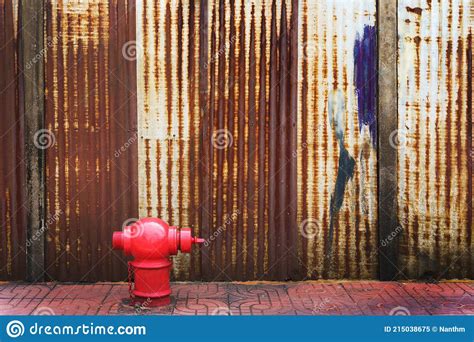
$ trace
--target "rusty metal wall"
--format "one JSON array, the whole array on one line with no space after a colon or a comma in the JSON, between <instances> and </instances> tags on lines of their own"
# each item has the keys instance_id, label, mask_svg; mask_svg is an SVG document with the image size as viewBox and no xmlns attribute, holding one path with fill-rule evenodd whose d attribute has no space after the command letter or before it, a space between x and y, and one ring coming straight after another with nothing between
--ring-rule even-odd
<instances>
[{"instance_id":1,"label":"rusty metal wall","mask_svg":"<svg viewBox=\"0 0 474 342\"><path fill-rule=\"evenodd\" d=\"M47 208L46 275L48 279L83 281L108 280L126 280L126 264L120 253L112 252L110 243L113 230L119 230L127 219L137 217L137 177L136 128L136 66L133 58L124 58L122 46L135 38L135 7L133 1L117 0L107 2L96 0L83 1L75 0L52 0L47 2L46 53L45 85L46 89L46 130L43 137L46 150Z\"/></svg>"},{"instance_id":2,"label":"rusty metal wall","mask_svg":"<svg viewBox=\"0 0 474 342\"><path fill-rule=\"evenodd\" d=\"M209 280L254 279L262 277L270 272L275 280L288 277L287 235L296 236L296 226L291 234L287 222L288 200L295 197L284 187L285 172L291 165L288 161L291 152L286 147L288 136L295 133L294 126L287 130L283 127L289 123L290 103L284 101L296 92L296 83L290 81L288 70L296 71L296 37L296 7L285 4L255 1L145 1L137 10L137 44L144 52L137 65L138 92L139 162L140 215L158 215L173 224L193 227L195 232L208 240L202 249L202 254L191 256L192 263L189 268L189 256L180 256L175 259L175 276L179 278L201 278Z\"/></svg>"},{"instance_id":3,"label":"rusty metal wall","mask_svg":"<svg viewBox=\"0 0 474 342\"><path fill-rule=\"evenodd\" d=\"M137 62L139 152L139 203L141 216L157 215L174 224L189 226L208 240L200 255L178 257L174 275L181 279L202 277L209 280L252 279L286 279L342 277L376 277L376 205L375 92L376 70L375 1L326 1L317 3L308 1L176 1L144 1L137 9L137 47L143 51ZM323 259L326 251L332 257Z\"/></svg>"},{"instance_id":4,"label":"rusty metal wall","mask_svg":"<svg viewBox=\"0 0 474 342\"><path fill-rule=\"evenodd\" d=\"M398 149L398 215L403 232L400 248L400 276L411 278L427 277L444 278L474 277L474 262L472 230L472 40L474 4L469 0L399 0L398 11L399 46L399 127L393 143Z\"/></svg>"},{"instance_id":5,"label":"rusty metal wall","mask_svg":"<svg viewBox=\"0 0 474 342\"><path fill-rule=\"evenodd\" d=\"M24 154L22 108L21 96L22 92L21 73L19 62L18 2L0 0L0 7L0 63L0 107L2 111L0 123L0 145L2 149L2 160L0 164L0 279L25 279L25 253L26 233L25 224L26 220L24 206L24 179L25 165Z\"/></svg>"},{"instance_id":6,"label":"rusty metal wall","mask_svg":"<svg viewBox=\"0 0 474 342\"><path fill-rule=\"evenodd\" d=\"M377 274L377 191L376 108L376 63L377 59L375 23L376 1L336 1L302 1L303 11L300 38L298 134L298 219L301 236L301 248L300 257L304 265L305 276L313 278L375 278Z\"/></svg>"},{"instance_id":7,"label":"rusty metal wall","mask_svg":"<svg viewBox=\"0 0 474 342\"><path fill-rule=\"evenodd\" d=\"M47 215L46 274L49 279L79 281L126 280L126 265L121 254L110 251L111 234L125 223L142 216L159 216L175 225L188 226L208 240L199 253L175 258L174 279L235 280L258 279L377 278L378 244L391 242L377 236L376 1L167 0L153 1L48 0L47 4L45 38L46 129L38 141L46 148ZM472 36L474 12L471 0L398 0L399 57L399 129L388 137L398 154L398 212L401 238L399 268L401 277L474 278L472 226ZM21 191L24 177L21 90L22 82L18 79L17 2L0 2L0 19L4 34L0 39L0 102L7 110L0 121L3 151L10 156L0 166L0 216L2 223L0 246L0 279L23 279L25 228Z\"/></svg>"}]
</instances>

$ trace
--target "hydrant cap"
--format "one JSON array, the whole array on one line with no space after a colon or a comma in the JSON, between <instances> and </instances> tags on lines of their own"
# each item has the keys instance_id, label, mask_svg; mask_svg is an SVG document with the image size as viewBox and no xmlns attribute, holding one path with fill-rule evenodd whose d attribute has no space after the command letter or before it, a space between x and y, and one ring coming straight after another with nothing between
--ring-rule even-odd
<instances>
[{"instance_id":1,"label":"hydrant cap","mask_svg":"<svg viewBox=\"0 0 474 342\"><path fill-rule=\"evenodd\" d=\"M113 249L124 249L124 241L123 232L114 232L113 235L113 239L112 243Z\"/></svg>"},{"instance_id":2,"label":"hydrant cap","mask_svg":"<svg viewBox=\"0 0 474 342\"><path fill-rule=\"evenodd\" d=\"M192 237L191 230L190 228L181 228L179 231L179 235L180 239L179 240L180 250L185 253L190 253L192 244L204 243L204 239L199 238L195 237Z\"/></svg>"}]
</instances>

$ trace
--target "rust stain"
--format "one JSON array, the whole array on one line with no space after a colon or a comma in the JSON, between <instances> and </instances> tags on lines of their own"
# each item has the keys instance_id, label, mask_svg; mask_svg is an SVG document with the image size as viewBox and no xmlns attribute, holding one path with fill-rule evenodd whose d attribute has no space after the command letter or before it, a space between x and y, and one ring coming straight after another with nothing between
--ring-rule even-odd
<instances>
[{"instance_id":1,"label":"rust stain","mask_svg":"<svg viewBox=\"0 0 474 342\"><path fill-rule=\"evenodd\" d=\"M134 25L134 2L118 0L105 4L95 1L82 2L74 6L73 2L47 1L46 32L51 41L47 48L45 71L46 77L46 126L57 138L54 146L46 150L47 196L47 216L54 218L48 223L46 254L47 275L50 279L68 281L123 280L126 274L125 263L116 263L121 257L110 254L109 240L113 231L121 228L124 221L137 217L137 203L136 102L133 89L134 73L132 52L124 50L134 39L134 31L127 31L127 24Z\"/></svg>"},{"instance_id":2,"label":"rust stain","mask_svg":"<svg viewBox=\"0 0 474 342\"><path fill-rule=\"evenodd\" d=\"M258 179L257 183L258 195L258 219L257 223L258 231L258 240L256 245L257 249L257 278L261 278L264 274L264 270L268 267L266 249L266 242L268 235L268 228L266 223L268 219L266 202L267 204L266 189L268 186L267 180L268 170L266 163L267 134L268 130L267 99L267 53L266 20L265 9L262 7L261 16L260 50L259 73L258 117Z\"/></svg>"},{"instance_id":3,"label":"rust stain","mask_svg":"<svg viewBox=\"0 0 474 342\"><path fill-rule=\"evenodd\" d=\"M467 69L468 74L467 79L466 95L467 97L466 105L468 125L467 128L467 137L471 137L467 142L467 150L468 154L467 163L468 173L472 176L468 178L468 189L469 193L468 197L474 204L473 185L474 173L473 175L474 156L473 141L472 137L474 125L473 120L473 109L472 105L473 87L472 80L474 71L472 61L473 46L472 35L472 27L469 31L466 51ZM473 207L472 205L468 208L467 221L467 227L473 227ZM466 243L471 246L471 251L474 242L472 229L468 229L466 236ZM470 257L469 264L471 270L474 266L474 257ZM474 17L474 8L472 11Z\"/></svg>"},{"instance_id":4,"label":"rust stain","mask_svg":"<svg viewBox=\"0 0 474 342\"><path fill-rule=\"evenodd\" d=\"M167 152L167 189L168 196L167 197L167 211L169 219L172 223L173 216L173 212L171 191L173 186L171 181L172 179L173 163L169 162L173 159L173 140L172 136L173 126L173 109L172 111L173 96L171 59L172 51L172 39L171 35L172 31L171 24L171 14L170 3L166 3L165 20L165 61L164 59L165 65L170 66L165 69L166 99L167 127L167 137L163 143ZM156 72L154 77L157 77Z\"/></svg>"},{"instance_id":5,"label":"rust stain","mask_svg":"<svg viewBox=\"0 0 474 342\"><path fill-rule=\"evenodd\" d=\"M281 9L281 13L279 37L279 83L278 128L277 153L278 167L277 176L277 211L276 215L277 221L277 235L276 239L277 249L276 255L277 259L276 268L278 272L276 275L277 279L285 279L287 276L287 269L286 258L288 254L287 235L288 224L287 181L287 154L286 150L288 142L287 132L288 120L288 75L288 38L286 8L286 4L284 0Z\"/></svg>"},{"instance_id":6,"label":"rust stain","mask_svg":"<svg viewBox=\"0 0 474 342\"><path fill-rule=\"evenodd\" d=\"M237 108L238 112L237 117L237 190L237 203L241 213L237 219L237 225L235 245L236 252L235 263L235 275L239 274L243 276L243 267L244 253L240 252L243 248L245 251L244 240L244 216L246 212L244 196L245 158L245 115L241 115L246 112L246 79L244 75L246 74L246 55L245 42L246 38L245 11L246 2L240 2L239 38L238 75L238 101Z\"/></svg>"},{"instance_id":7,"label":"rust stain","mask_svg":"<svg viewBox=\"0 0 474 342\"><path fill-rule=\"evenodd\" d=\"M299 64L298 66L299 54L298 42L299 34L299 21L300 16L299 11L300 3L296 0L292 0L291 5L289 44L289 72L289 101L288 144L286 157L289 161L288 189L286 201L287 202L288 226L290 229L287 232L288 245L290 246L290 252L287 259L289 278L295 279L301 277L301 273L302 266L299 262L297 254L299 249L299 235L296 229L291 228L297 226L297 201L298 175L297 164L293 161L295 153L298 151L297 125L298 113L298 74Z\"/></svg>"},{"instance_id":8,"label":"rust stain","mask_svg":"<svg viewBox=\"0 0 474 342\"><path fill-rule=\"evenodd\" d=\"M247 141L248 145L247 152L247 179L246 183L247 201L246 205L248 210L247 219L247 226L246 247L251 252L246 255L246 279L254 279L254 263L255 257L254 238L256 225L255 224L255 189L256 133L256 71L255 20L255 7L252 3L251 14L251 22L249 48L249 63L248 86L248 126Z\"/></svg>"},{"instance_id":9,"label":"rust stain","mask_svg":"<svg viewBox=\"0 0 474 342\"><path fill-rule=\"evenodd\" d=\"M398 147L399 168L397 172L399 181L398 189L399 219L404 228L400 246L401 258L400 269L407 278L432 277L436 279L472 277L472 258L468 252L472 245L472 203L472 186L472 170L464 161L472 143L472 116L466 91L472 70L466 51L469 41L470 24L473 11L472 3L468 1L430 1L426 9L423 0L405 0L399 3L398 17L399 21L399 129L404 135Z\"/></svg>"},{"instance_id":10,"label":"rust stain","mask_svg":"<svg viewBox=\"0 0 474 342\"><path fill-rule=\"evenodd\" d=\"M354 42L366 26L375 27L376 2L304 1L209 0L199 1L135 1L115 0L109 4L91 0L72 6L73 2L51 1L47 3L47 36L55 37L46 55L46 125L57 136L57 144L47 151L48 214L63 212L49 227L47 249L48 272L53 279L74 280L124 279L126 267L108 253L109 236L128 218L157 215L174 225L189 226L210 243L190 256L178 256L175 261L174 279L237 280L324 278L375 278L377 274L377 161L368 126L361 124L354 79ZM399 3L400 50L399 73L399 128L404 134L399 150L398 180L399 220L405 228L400 249L403 272L413 278L433 271L442 277L472 276L473 260L461 252L472 247L472 206L462 206L472 200L472 41L469 21L473 13L469 1L404 0ZM8 277L15 277L15 238L25 238L12 220L23 218L12 215L22 194L2 180L0 187L9 203L0 202L0 215L11 221L2 234L1 257L9 260ZM340 209L330 212L344 150L355 162L353 174L347 182ZM122 48L127 42L136 40L137 62L124 58ZM20 92L13 87L9 98L0 97L4 107L17 110L12 100ZM327 119L331 108L341 108L335 118ZM15 54L14 43L0 53ZM124 152L120 148L132 138L133 143ZM11 19L4 24L12 35ZM9 11L0 13L5 18L13 17ZM331 244L338 247L327 257ZM101 260L92 270L86 266ZM470 155L468 164L461 156ZM442 273L451 262L454 267ZM334 237L329 231L334 223Z\"/></svg>"},{"instance_id":11,"label":"rust stain","mask_svg":"<svg viewBox=\"0 0 474 342\"><path fill-rule=\"evenodd\" d=\"M23 132L24 128L22 117L23 108L22 101L23 91L19 66L19 42L21 38L18 28L21 24L21 20L18 15L18 1L2 1L0 3L0 28L3 33L0 37L0 93L0 105L3 111L0 123L0 141L3 151L3 159L0 166L0 278L10 280L20 280L25 278L25 245L27 237L25 229L26 225L26 214L23 204L25 200L23 189L25 169Z\"/></svg>"},{"instance_id":12,"label":"rust stain","mask_svg":"<svg viewBox=\"0 0 474 342\"><path fill-rule=\"evenodd\" d=\"M414 7L406 6L406 11L410 13L413 13L417 15L421 16L422 14L423 9L419 7Z\"/></svg>"},{"instance_id":13,"label":"rust stain","mask_svg":"<svg viewBox=\"0 0 474 342\"><path fill-rule=\"evenodd\" d=\"M277 29L276 4L273 0L271 7L271 20L270 43L270 50L269 63L270 67L269 74L269 85L270 89L269 98L269 147L268 157L269 169L268 198L269 198L268 208L268 219L269 223L268 234L268 264L274 266L277 259L276 254L276 219L277 215L276 186L275 181L277 169L276 142L277 144L277 93L278 89L277 44L278 39L277 34ZM274 277L275 269L274 267L270 269L270 277Z\"/></svg>"},{"instance_id":14,"label":"rust stain","mask_svg":"<svg viewBox=\"0 0 474 342\"><path fill-rule=\"evenodd\" d=\"M217 1L184 4L180 0L159 3L148 1L140 4L137 17L142 32L137 39L146 50L137 63L140 144L138 152L140 165L146 165L145 171L139 174L139 204L141 213L159 215L174 224L191 226L210 243L190 260L183 258L175 269L177 279L298 279L302 277L370 277L375 275L376 265L372 251L375 247L376 179L375 151L371 148L361 149L358 144L366 144L367 133L352 129L358 126L356 107L352 106L344 124L345 146L352 154L361 155L361 164L348 191L352 196L334 222L337 241L347 247L337 251L328 265L324 261L328 232L330 197L333 190L339 150L330 125L325 121L328 95L340 90L349 103L354 104L353 73L342 54L351 55L356 32L366 25L374 25L375 2L362 5L352 4L347 13L358 24L341 35L331 24L342 25L343 6L337 2L316 5L292 0L291 2ZM304 238L298 228L301 222L317 217L322 230L317 238ZM216 147L216 136L223 132L228 146ZM310 107L315 109L316 119L306 113ZM182 177L188 173L177 171L187 167L192 177ZM153 86L146 81L150 73L154 75ZM301 83L309 89L298 96ZM181 44L177 47L171 43L176 35ZM301 130L301 119L310 128ZM190 273L186 272L189 262L194 263ZM154 30L150 27L167 27L167 30ZM326 18L323 22L313 20L319 16ZM303 35L299 35L302 21L304 25ZM155 153L147 153L147 143ZM301 159L305 167L303 172L299 167ZM355 205L362 198L365 206ZM305 202L306 192L310 194L310 200Z\"/></svg>"},{"instance_id":15,"label":"rust stain","mask_svg":"<svg viewBox=\"0 0 474 342\"><path fill-rule=\"evenodd\" d=\"M308 108L312 108L307 102L310 95L308 92L308 62L307 58L309 51L310 51L307 44L302 47L302 55L303 59L301 69L302 67L301 96L301 113L308 113ZM300 164L301 168L297 171L301 176L301 180L299 184L298 192L308 193L308 172L309 162L307 153L303 153ZM308 259L308 250L309 246L308 239L301 239L301 255L303 263L303 268L302 270L303 274L309 274ZM302 36L303 41L308 41L308 15L307 17L308 7L307 2L303 2ZM308 147L308 139L311 134L308 134L307 130L301 131L300 150ZM308 127L308 115L299 115L297 124L300 124L304 127ZM301 210L301 217L308 217L308 206L304 205Z\"/></svg>"},{"instance_id":16,"label":"rust stain","mask_svg":"<svg viewBox=\"0 0 474 342\"><path fill-rule=\"evenodd\" d=\"M297 219L299 234L308 235L301 238L302 247L299 254L304 263L305 276L313 278L371 278L376 276L377 258L376 193L377 187L376 150L371 146L369 130L359 128L356 93L354 86L353 51L356 34L362 35L365 26L375 26L375 2L348 2L343 4L337 1L319 2L302 1L302 32L299 36L300 57L298 61L300 73L297 129L298 145L301 150L297 155L298 164L297 183L299 187L297 201L298 214ZM340 210L331 218L330 205L336 182L338 164L342 155L338 146L337 136L344 137L342 145L349 155L355 158L354 176L347 184ZM336 111L335 123L329 122L327 114L331 107L344 109ZM330 248L330 224L332 220L334 227L333 245L338 247ZM326 254L327 250L332 250L331 256Z\"/></svg>"},{"instance_id":17,"label":"rust stain","mask_svg":"<svg viewBox=\"0 0 474 342\"><path fill-rule=\"evenodd\" d=\"M229 41L234 42L229 45L228 64L228 86L227 107L227 130L230 134L231 137L235 137L235 122L236 118L235 111L235 95L237 90L236 83L236 37L235 10L235 1L230 1L229 18ZM226 209L227 213L231 213L235 212L235 198L234 191L228 191L228 189L232 189L234 184L234 162L235 158L234 153L235 139L233 138L232 146L227 149L226 157L227 181L225 185L227 190L226 203ZM230 220L225 235L225 265L232 265L233 259L233 237L235 234L236 228L236 224L235 220ZM232 275L232 270L229 271Z\"/></svg>"},{"instance_id":18,"label":"rust stain","mask_svg":"<svg viewBox=\"0 0 474 342\"><path fill-rule=\"evenodd\" d=\"M296 163L289 163L292 146L278 138L279 133L296 142L296 118L286 119L290 108L297 108L296 83L282 70L287 69L297 74L297 51L298 3L287 4L218 0L186 3L179 1L169 1L162 3L147 1L139 5L137 11L138 27L145 31L138 34L138 44L145 47L146 52L140 58L137 66L138 102L138 125L140 140L138 152L139 164L146 166L139 176L139 201L140 213L160 216L176 225L196 227L195 232L212 241L208 246L203 246L201 255L194 255L191 261L183 258L175 269L174 275L179 279L250 279L275 276L283 279L289 276L286 240L296 247L297 231L290 231L289 222L296 217L296 203L293 212L285 208L296 199L282 181L290 174L294 180L291 192L296 192ZM220 149L216 137L223 130L226 138L230 145ZM154 150L159 151L161 158L152 159ZM164 171L167 177L155 176L159 170ZM186 271L190 262L195 264L190 273ZM155 79L147 83L148 74L153 74ZM165 30L151 30L151 26L167 28ZM163 123L167 129L166 137L162 136ZM177 47L173 44L176 36L181 43ZM286 212L278 219L278 209ZM289 102L277 100L288 96ZM284 129L281 125L283 119L287 122ZM154 45L147 45L147 41L154 41ZM173 138L165 144L161 141Z\"/></svg>"}]
</instances>

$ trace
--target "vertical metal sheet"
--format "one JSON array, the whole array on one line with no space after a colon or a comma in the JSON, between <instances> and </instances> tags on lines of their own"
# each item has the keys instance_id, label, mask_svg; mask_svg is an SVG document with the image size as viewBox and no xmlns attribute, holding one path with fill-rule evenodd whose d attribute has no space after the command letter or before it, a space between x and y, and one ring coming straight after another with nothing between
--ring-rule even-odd
<instances>
[{"instance_id":1,"label":"vertical metal sheet","mask_svg":"<svg viewBox=\"0 0 474 342\"><path fill-rule=\"evenodd\" d=\"M143 1L137 5L137 47L142 50L137 63L138 111L138 124L139 140L138 144L139 182L139 212L141 217L148 216L159 217L174 225L196 227L198 222L199 121L200 113L198 102L199 94L197 82L199 69L197 65L199 50L198 40L199 36L198 17L199 9L192 1L189 6L177 2L153 1ZM175 271L179 274L190 267L180 265L189 263L189 256L180 256L175 259ZM196 262L191 270L195 272L199 260L192 259Z\"/></svg>"},{"instance_id":2,"label":"vertical metal sheet","mask_svg":"<svg viewBox=\"0 0 474 342\"><path fill-rule=\"evenodd\" d=\"M137 11L137 41L143 52L138 61L139 193L140 216L157 215L174 224L191 227L210 242L202 248L201 261L194 255L189 268L189 256L178 256L174 274L181 279L201 277L210 280L251 279L298 279L304 277L374 277L376 272L376 151L374 147L375 114L359 103L375 104L375 71L369 62L375 61L375 1L278 2L244 1L150 1L139 5ZM301 227L313 220L321 230L309 238L301 236ZM343 159L355 163L353 175L346 178L338 160ZM361 57L357 55L367 43L371 49ZM323 255L327 249L334 257L324 262ZM356 80L357 68L361 69L360 78ZM367 39L367 27L372 35Z\"/></svg>"},{"instance_id":3,"label":"vertical metal sheet","mask_svg":"<svg viewBox=\"0 0 474 342\"><path fill-rule=\"evenodd\" d=\"M136 130L135 63L126 49L135 36L135 14L133 1L117 0L106 2L95 0L84 1L74 0L68 1L52 0L47 3L46 101L46 133L52 142L46 151L47 206L46 226L47 230L46 274L49 279L83 281L108 280L126 280L126 265L119 253L112 252L110 244L112 231L119 230L126 219L137 218L137 187Z\"/></svg>"},{"instance_id":4,"label":"vertical metal sheet","mask_svg":"<svg viewBox=\"0 0 474 342\"><path fill-rule=\"evenodd\" d=\"M301 259L304 265L305 276L312 278L376 278L377 256L377 154L375 144L376 123L375 114L376 51L375 23L376 1L335 1L302 1L302 11L300 43L298 139L298 222L301 235Z\"/></svg>"},{"instance_id":5,"label":"vertical metal sheet","mask_svg":"<svg viewBox=\"0 0 474 342\"><path fill-rule=\"evenodd\" d=\"M18 12L18 1L0 1L0 7L0 52L0 107L2 111L0 122L0 145L2 149L2 160L0 164L0 279L9 279L13 280L24 279L25 275L25 247L26 237L25 224L24 195L23 191L24 183L25 163L24 159L23 122L21 114L23 110L21 100L22 88L19 65Z\"/></svg>"},{"instance_id":6,"label":"vertical metal sheet","mask_svg":"<svg viewBox=\"0 0 474 342\"><path fill-rule=\"evenodd\" d=\"M474 263L472 226L472 36L474 7L471 0L400 0L398 10L399 44L399 89L398 170L398 212L403 231L401 249L401 274L406 277L464 278L474 276Z\"/></svg>"},{"instance_id":7,"label":"vertical metal sheet","mask_svg":"<svg viewBox=\"0 0 474 342\"><path fill-rule=\"evenodd\" d=\"M139 197L140 215L160 216L172 224L191 227L210 242L203 247L202 256L194 255L189 268L189 256L180 256L175 259L175 275L181 279L202 277L209 280L254 279L272 271L280 272L279 278L284 278L288 262L287 237L289 228L287 222L289 197L284 185L285 173L275 173L289 167L287 161L290 151L286 147L286 129L269 128L269 116L280 123L279 114L287 121L289 110L284 102L267 104L278 97L285 99L296 89L287 74L296 57L291 55L290 36L291 5L256 1L150 1L139 5L137 11L137 42L144 52L137 64L138 95L139 159ZM279 205L282 215L274 211L270 220L268 202L273 200L273 210ZM273 160L274 176L269 169L269 160ZM280 201L276 198L278 185L280 189ZM276 56L271 57L271 45ZM267 223L279 221L280 225Z\"/></svg>"}]
</instances>

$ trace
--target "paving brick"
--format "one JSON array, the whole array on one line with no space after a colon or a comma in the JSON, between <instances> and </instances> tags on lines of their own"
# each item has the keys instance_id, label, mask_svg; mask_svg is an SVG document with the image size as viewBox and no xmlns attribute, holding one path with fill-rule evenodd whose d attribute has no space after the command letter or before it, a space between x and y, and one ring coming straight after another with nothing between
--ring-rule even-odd
<instances>
[{"instance_id":1,"label":"paving brick","mask_svg":"<svg viewBox=\"0 0 474 342\"><path fill-rule=\"evenodd\" d=\"M106 296L111 289L113 285L111 284L92 284L88 285L82 284L62 284L56 286L47 294L45 298L52 299L94 299L101 300L106 297Z\"/></svg>"},{"instance_id":2,"label":"paving brick","mask_svg":"<svg viewBox=\"0 0 474 342\"><path fill-rule=\"evenodd\" d=\"M234 302L241 300L251 299L256 300L268 302L278 303L279 306L281 302L285 306L291 305L288 295L287 291L286 286L282 285L273 285L271 286L259 284L253 284L249 285L243 284L229 284L227 289L228 291L229 301Z\"/></svg>"},{"instance_id":3,"label":"paving brick","mask_svg":"<svg viewBox=\"0 0 474 342\"><path fill-rule=\"evenodd\" d=\"M34 314L42 315L46 314L47 315L96 315L99 308L99 302L94 299L84 299L45 299L40 302L37 307L38 311Z\"/></svg>"},{"instance_id":4,"label":"paving brick","mask_svg":"<svg viewBox=\"0 0 474 342\"><path fill-rule=\"evenodd\" d=\"M296 309L290 305L285 305L280 301L260 299L250 298L248 299L240 300L230 303L230 307L232 314L237 315L296 315Z\"/></svg>"},{"instance_id":5,"label":"paving brick","mask_svg":"<svg viewBox=\"0 0 474 342\"><path fill-rule=\"evenodd\" d=\"M35 309L39 304L41 300L40 299L22 298L2 299L0 301L0 315L30 315Z\"/></svg>"},{"instance_id":6,"label":"paving brick","mask_svg":"<svg viewBox=\"0 0 474 342\"><path fill-rule=\"evenodd\" d=\"M188 298L190 299L177 299L173 312L174 315L224 315L230 311L229 306L227 302L221 300L205 298L194 299Z\"/></svg>"},{"instance_id":7,"label":"paving brick","mask_svg":"<svg viewBox=\"0 0 474 342\"><path fill-rule=\"evenodd\" d=\"M42 284L0 283L0 315L27 315L31 314L42 315L178 315L387 315L391 314L400 315L474 315L474 282L450 282L434 284L424 283L407 283L370 281L320 282L309 281L305 282L271 283L172 283L171 305L161 307L148 307L143 305L130 306L128 283L68 284L60 284L46 283Z\"/></svg>"},{"instance_id":8,"label":"paving brick","mask_svg":"<svg viewBox=\"0 0 474 342\"><path fill-rule=\"evenodd\" d=\"M112 315L133 314L132 310L129 311L127 307L123 303L129 300L129 291L128 284L122 284L118 285L113 285L110 290L102 301L99 305L98 315Z\"/></svg>"},{"instance_id":9,"label":"paving brick","mask_svg":"<svg viewBox=\"0 0 474 342\"><path fill-rule=\"evenodd\" d=\"M227 288L225 283L176 283L171 285L173 295L178 299L194 298L226 298L228 294Z\"/></svg>"},{"instance_id":10,"label":"paving brick","mask_svg":"<svg viewBox=\"0 0 474 342\"><path fill-rule=\"evenodd\" d=\"M349 314L349 312L361 312L354 300L350 297L341 284L325 284L310 282L306 283L299 283L289 286L288 293L292 304L298 312L299 314L314 315L336 315Z\"/></svg>"},{"instance_id":11,"label":"paving brick","mask_svg":"<svg viewBox=\"0 0 474 342\"><path fill-rule=\"evenodd\" d=\"M0 285L0 299L9 299L17 297L20 298L34 298L39 299L44 298L56 285L52 283L47 283L39 285L37 284L18 284L12 283L10 284Z\"/></svg>"}]
</instances>

